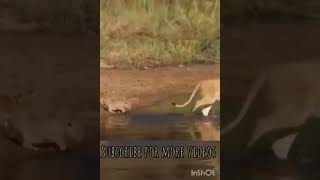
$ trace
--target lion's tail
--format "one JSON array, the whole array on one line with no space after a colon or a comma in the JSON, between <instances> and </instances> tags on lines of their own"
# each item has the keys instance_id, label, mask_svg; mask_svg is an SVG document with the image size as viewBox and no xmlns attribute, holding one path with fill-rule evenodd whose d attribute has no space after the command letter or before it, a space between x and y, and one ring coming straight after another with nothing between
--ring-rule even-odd
<instances>
[{"instance_id":1,"label":"lion's tail","mask_svg":"<svg viewBox=\"0 0 320 180\"><path fill-rule=\"evenodd\" d=\"M262 88L264 82L265 82L267 75L267 73L263 73L254 83L254 84L250 90L248 95L244 103L240 112L234 121L232 122L226 127L221 130L221 135L227 134L228 133L235 127L239 124L246 114L249 109L251 105L251 104L261 88Z\"/></svg>"},{"instance_id":2,"label":"lion's tail","mask_svg":"<svg viewBox=\"0 0 320 180\"><path fill-rule=\"evenodd\" d=\"M188 100L188 101L183 104L177 104L173 103L174 106L177 107L184 107L188 105L192 100L199 89L201 84L199 82L194 89L191 95Z\"/></svg>"}]
</instances>

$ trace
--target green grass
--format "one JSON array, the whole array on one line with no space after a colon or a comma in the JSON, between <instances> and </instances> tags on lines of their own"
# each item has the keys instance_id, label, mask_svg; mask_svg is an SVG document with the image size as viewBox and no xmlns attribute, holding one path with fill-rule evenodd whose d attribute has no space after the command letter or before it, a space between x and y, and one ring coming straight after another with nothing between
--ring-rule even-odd
<instances>
[{"instance_id":1,"label":"green grass","mask_svg":"<svg viewBox=\"0 0 320 180\"><path fill-rule=\"evenodd\" d=\"M220 8L219 1L211 0L110 0L100 0L100 54L102 62L119 67L141 67L146 66L151 67L156 66L178 64L209 63L219 62L220 58L219 56L220 42L219 38L220 24Z\"/></svg>"}]
</instances>

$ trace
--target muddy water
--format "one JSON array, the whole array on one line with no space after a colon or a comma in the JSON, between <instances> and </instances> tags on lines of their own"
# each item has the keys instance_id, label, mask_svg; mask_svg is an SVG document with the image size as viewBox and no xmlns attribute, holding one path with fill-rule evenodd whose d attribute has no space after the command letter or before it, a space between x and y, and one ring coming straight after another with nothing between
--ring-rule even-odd
<instances>
[{"instance_id":1,"label":"muddy water","mask_svg":"<svg viewBox=\"0 0 320 180\"><path fill-rule=\"evenodd\" d=\"M219 121L211 118L204 118L199 115L167 114L133 114L125 116L117 115L107 115L100 125L100 134L101 140L108 145L113 146L140 146L144 147L149 146L175 146L216 146L217 153L217 157L209 159L191 158L174 159L144 158L137 159L113 158L102 158L100 162L101 176L102 180L112 179L117 180L126 180L131 178L144 180L151 179L168 179L172 180L187 179L219 179L219 146L220 135L219 132ZM190 175L192 170L207 170L209 169L215 171L215 176L205 176L199 177Z\"/></svg>"},{"instance_id":2,"label":"muddy water","mask_svg":"<svg viewBox=\"0 0 320 180\"><path fill-rule=\"evenodd\" d=\"M126 180L131 178L144 180L153 179L161 180L166 179L174 180L187 179L203 179L218 180L219 176L220 168L218 164L220 158L205 159L189 158L171 158L173 159L165 158L143 158L131 159L125 159L109 158L101 159L100 164L101 172L100 170L102 180L110 179L119 180ZM138 140L140 141L110 141L104 142L109 145L114 146L126 145L147 147L161 146L177 146L181 147L190 146L210 146L217 145L217 149L220 146L216 143L211 142L187 141L163 141L159 142ZM192 170L193 172L198 170L206 171L209 170L215 172L215 175L202 176L200 177L191 175Z\"/></svg>"},{"instance_id":3,"label":"muddy water","mask_svg":"<svg viewBox=\"0 0 320 180\"><path fill-rule=\"evenodd\" d=\"M129 139L136 140L197 140L216 141L220 139L219 134L219 124L218 120L213 119L209 118L204 118L200 116L185 115L179 114L151 114L145 115L138 114L134 115L123 116L115 115L109 115L104 121L101 125L101 140L127 140Z\"/></svg>"}]
</instances>

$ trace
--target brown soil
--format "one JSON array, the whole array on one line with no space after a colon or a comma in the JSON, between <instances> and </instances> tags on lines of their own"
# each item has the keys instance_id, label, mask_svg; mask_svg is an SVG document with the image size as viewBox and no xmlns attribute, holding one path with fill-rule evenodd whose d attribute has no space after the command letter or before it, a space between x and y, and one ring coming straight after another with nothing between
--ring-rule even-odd
<instances>
[{"instance_id":1,"label":"brown soil","mask_svg":"<svg viewBox=\"0 0 320 180\"><path fill-rule=\"evenodd\" d=\"M180 94L191 93L196 83L201 80L213 78L219 78L220 74L220 65L192 65L194 66L176 67L163 67L152 69L141 70L113 69L101 69L100 74L100 92L107 92L106 98L108 99L124 101L128 101L132 103L133 109L145 106L147 106L160 100L172 96Z\"/></svg>"}]
</instances>

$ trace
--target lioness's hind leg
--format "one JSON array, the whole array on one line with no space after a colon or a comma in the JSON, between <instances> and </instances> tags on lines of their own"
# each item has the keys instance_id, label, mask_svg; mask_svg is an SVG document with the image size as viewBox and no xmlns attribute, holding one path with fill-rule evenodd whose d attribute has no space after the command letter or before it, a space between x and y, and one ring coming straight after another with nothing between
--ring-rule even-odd
<instances>
[{"instance_id":1,"label":"lioness's hind leg","mask_svg":"<svg viewBox=\"0 0 320 180\"><path fill-rule=\"evenodd\" d=\"M280 111L264 118L262 118L258 119L257 123L250 140L248 144L248 146L252 146L260 137L267 133L271 131L277 130L285 128L292 128L297 127L301 125L306 121L307 117L306 111L297 111L296 109L295 113L284 111Z\"/></svg>"},{"instance_id":2,"label":"lioness's hind leg","mask_svg":"<svg viewBox=\"0 0 320 180\"><path fill-rule=\"evenodd\" d=\"M211 105L215 103L215 102L221 98L217 97L205 98L207 97L203 98L199 100L198 99L195 103L195 105L192 111L194 112L195 111L200 107L204 105L208 105L212 104Z\"/></svg>"}]
</instances>

